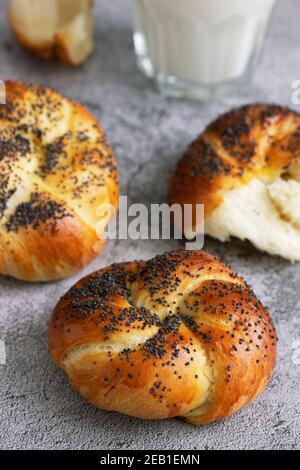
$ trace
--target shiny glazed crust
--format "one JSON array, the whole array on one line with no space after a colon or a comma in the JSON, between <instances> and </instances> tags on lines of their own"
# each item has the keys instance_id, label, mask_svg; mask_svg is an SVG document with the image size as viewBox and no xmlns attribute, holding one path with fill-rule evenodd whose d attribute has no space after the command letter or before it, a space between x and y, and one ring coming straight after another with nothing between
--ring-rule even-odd
<instances>
[{"instance_id":1,"label":"shiny glazed crust","mask_svg":"<svg viewBox=\"0 0 300 470\"><path fill-rule=\"evenodd\" d=\"M224 114L214 122L192 143L178 163L170 185L169 196L170 204L176 203L185 204L205 204L205 218L222 204L226 192L248 183L253 179L257 178L269 183L285 173L294 165L300 164L300 118L299 114L280 106L265 104L254 104L241 107Z\"/></svg>"},{"instance_id":2,"label":"shiny glazed crust","mask_svg":"<svg viewBox=\"0 0 300 470\"><path fill-rule=\"evenodd\" d=\"M53 312L49 327L49 347L55 363L65 371L75 389L92 404L103 409L117 411L144 419L161 419L177 416L185 417L191 423L200 424L218 420L234 413L249 403L264 389L270 378L275 363L276 349L276 333L268 313L243 280L216 258L206 252L180 250L157 256L149 261L116 264L85 277L64 295Z\"/></svg>"},{"instance_id":3,"label":"shiny glazed crust","mask_svg":"<svg viewBox=\"0 0 300 470\"><path fill-rule=\"evenodd\" d=\"M0 105L0 273L28 281L49 281L73 274L93 259L101 252L104 242L97 230L98 224L97 209L102 202L117 207L118 195L118 186L115 157L108 144L103 130L92 115L82 106L63 97L49 88L17 82L6 82L7 105Z\"/></svg>"}]
</instances>

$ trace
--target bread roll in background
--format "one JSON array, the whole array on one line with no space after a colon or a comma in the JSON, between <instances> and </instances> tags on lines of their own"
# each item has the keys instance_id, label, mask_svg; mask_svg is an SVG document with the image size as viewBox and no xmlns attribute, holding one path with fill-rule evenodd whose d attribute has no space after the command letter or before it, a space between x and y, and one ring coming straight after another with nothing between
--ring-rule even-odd
<instances>
[{"instance_id":1,"label":"bread roll in background","mask_svg":"<svg viewBox=\"0 0 300 470\"><path fill-rule=\"evenodd\" d=\"M191 145L180 160L171 182L169 196L169 203L192 204L194 209L197 204L205 204L205 233L223 241L235 237L252 242L257 248L272 255L277 255L292 261L300 261L300 115L284 107L265 104L253 104L236 109L225 114L212 123ZM198 231L195 225L187 229Z\"/></svg>"},{"instance_id":2,"label":"bread roll in background","mask_svg":"<svg viewBox=\"0 0 300 470\"><path fill-rule=\"evenodd\" d=\"M21 44L26 48L46 59L55 58L74 65L78 65L84 62L89 56L93 49L93 0L10 0L9 12L9 16L11 27Z\"/></svg>"},{"instance_id":3,"label":"bread roll in background","mask_svg":"<svg viewBox=\"0 0 300 470\"><path fill-rule=\"evenodd\" d=\"M99 206L103 205L115 209L118 204L118 187L116 161L114 154L107 141L104 131L95 118L82 106L45 87L18 82L6 82L6 105L0 105L0 273L28 281L46 281L58 279L75 273L92 260L102 251L104 245L103 234L99 229L100 221L103 229L111 214L102 214L102 220L97 212Z\"/></svg>"},{"instance_id":4,"label":"bread roll in background","mask_svg":"<svg viewBox=\"0 0 300 470\"><path fill-rule=\"evenodd\" d=\"M148 261L115 264L85 277L63 296L52 314L49 327L49 345L51 354L56 364L65 371L75 389L91 403L97 407L145 419L162 419L177 416L183 417L193 424L202 424L221 419L238 411L257 397L268 383L275 363L276 349L276 333L269 314L244 281L218 259L206 252L179 250L158 256Z\"/></svg>"}]
</instances>

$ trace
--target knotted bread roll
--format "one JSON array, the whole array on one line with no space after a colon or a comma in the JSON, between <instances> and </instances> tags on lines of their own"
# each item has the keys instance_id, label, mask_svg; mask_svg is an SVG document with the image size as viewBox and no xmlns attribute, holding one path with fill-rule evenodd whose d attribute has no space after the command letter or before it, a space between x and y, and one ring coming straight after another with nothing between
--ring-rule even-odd
<instances>
[{"instance_id":1,"label":"knotted bread roll","mask_svg":"<svg viewBox=\"0 0 300 470\"><path fill-rule=\"evenodd\" d=\"M205 233L226 242L231 236L250 240L257 248L272 254L279 255L292 261L300 260L300 115L288 109L279 106L263 104L255 104L236 109L222 116L209 126L189 148L178 163L170 188L169 203L192 204L195 212L195 204L205 204ZM192 227L187 227L187 232L199 231L194 212L194 222Z\"/></svg>"},{"instance_id":2,"label":"knotted bread roll","mask_svg":"<svg viewBox=\"0 0 300 470\"><path fill-rule=\"evenodd\" d=\"M268 313L243 280L220 261L206 252L178 250L167 254L160 255L149 261L116 264L85 277L64 295L53 312L49 327L49 347L55 363L65 371L74 387L90 402L97 407L147 419L161 419L177 416L185 417L190 423L199 424L217 420L236 412L255 398L264 388L269 380L275 363L276 347L276 334Z\"/></svg>"},{"instance_id":3,"label":"knotted bread roll","mask_svg":"<svg viewBox=\"0 0 300 470\"><path fill-rule=\"evenodd\" d=\"M51 90L41 86L15 82L6 82L7 105L0 105L0 273L29 281L46 281L60 278L73 274L93 259L101 252L104 243L98 230L101 219L97 214L97 210L103 203L116 208L118 199L118 187L115 157L107 142L105 133L96 120L86 109Z\"/></svg>"}]
</instances>

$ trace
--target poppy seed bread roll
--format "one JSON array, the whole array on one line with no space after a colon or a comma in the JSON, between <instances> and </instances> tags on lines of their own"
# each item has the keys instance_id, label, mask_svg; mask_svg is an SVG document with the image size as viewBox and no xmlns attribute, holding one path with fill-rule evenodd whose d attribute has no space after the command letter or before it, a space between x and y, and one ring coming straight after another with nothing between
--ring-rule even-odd
<instances>
[{"instance_id":1,"label":"poppy seed bread roll","mask_svg":"<svg viewBox=\"0 0 300 470\"><path fill-rule=\"evenodd\" d=\"M180 250L158 256L148 261L115 264L85 277L67 292L60 300L52 315L49 326L49 348L55 363L65 371L75 389L91 403L97 407L145 419L163 419L176 416L184 417L191 423L200 424L218 420L234 413L249 403L264 389L270 378L275 363L276 349L276 333L268 313L243 280L215 257L205 252Z\"/></svg>"},{"instance_id":2,"label":"poppy seed bread roll","mask_svg":"<svg viewBox=\"0 0 300 470\"><path fill-rule=\"evenodd\" d=\"M227 241L232 237L250 241L255 247L272 255L278 255L292 261L300 260L300 114L280 106L264 104L254 104L235 109L223 115L210 125L187 150L179 162L171 182L169 194L170 204L191 204L195 212L196 204L204 204L205 212L205 233L222 241ZM193 227L187 227L187 231L197 232L201 229L196 226L194 215Z\"/></svg>"},{"instance_id":3,"label":"poppy seed bread roll","mask_svg":"<svg viewBox=\"0 0 300 470\"><path fill-rule=\"evenodd\" d=\"M102 250L104 242L98 229L100 220L97 214L98 207L102 204L110 204L112 208L118 205L118 187L115 157L107 142L104 131L93 116L82 106L63 97L49 88L17 82L6 82L6 105L0 105L0 273L28 281L46 281L58 279L73 274L95 258Z\"/></svg>"}]
</instances>

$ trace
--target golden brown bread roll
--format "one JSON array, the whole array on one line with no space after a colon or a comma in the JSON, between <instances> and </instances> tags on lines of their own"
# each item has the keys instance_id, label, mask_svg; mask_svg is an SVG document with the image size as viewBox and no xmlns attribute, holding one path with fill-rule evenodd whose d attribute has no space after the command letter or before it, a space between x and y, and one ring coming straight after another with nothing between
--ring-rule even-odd
<instances>
[{"instance_id":1,"label":"golden brown bread roll","mask_svg":"<svg viewBox=\"0 0 300 470\"><path fill-rule=\"evenodd\" d=\"M96 120L85 108L74 102L45 87L17 82L6 82L7 105L0 105L0 273L29 281L46 281L65 277L77 271L93 259L101 252L104 242L96 232L100 221L97 215L97 208L102 204L110 204L117 208L118 198L118 187L115 157L107 142L105 133Z\"/></svg>"},{"instance_id":2,"label":"golden brown bread roll","mask_svg":"<svg viewBox=\"0 0 300 470\"><path fill-rule=\"evenodd\" d=\"M274 105L256 104L236 109L222 116L209 126L187 150L178 164L170 186L169 203L192 204L195 209L195 204L205 204L205 233L225 242L233 235L243 240L248 239L258 248L271 254L279 255L290 260L300 260L300 115L286 108ZM194 226L187 229L197 231L194 215Z\"/></svg>"},{"instance_id":3,"label":"golden brown bread roll","mask_svg":"<svg viewBox=\"0 0 300 470\"><path fill-rule=\"evenodd\" d=\"M93 0L10 0L9 13L9 18L11 27L19 41L24 47L35 53L45 59L57 59L74 65L78 65L84 62L92 52L93 48Z\"/></svg>"},{"instance_id":4,"label":"golden brown bread roll","mask_svg":"<svg viewBox=\"0 0 300 470\"><path fill-rule=\"evenodd\" d=\"M215 257L205 252L180 250L157 256L149 261L116 264L85 277L64 295L53 312L49 327L49 347L55 363L65 371L74 387L90 402L97 407L147 419L161 419L177 416L185 417L190 423L201 424L220 419L234 413L249 403L264 389L270 378L275 363L276 349L276 334L269 314L243 280Z\"/></svg>"}]
</instances>

